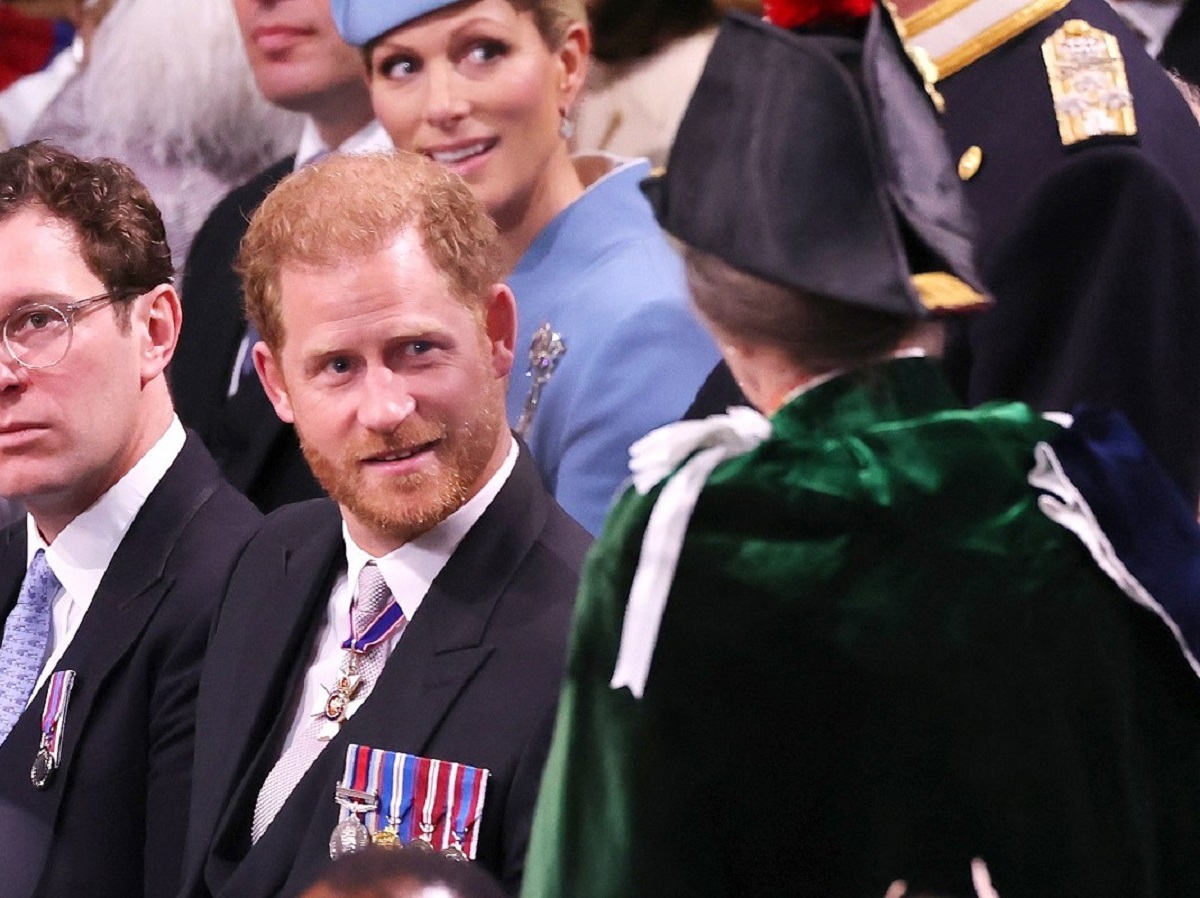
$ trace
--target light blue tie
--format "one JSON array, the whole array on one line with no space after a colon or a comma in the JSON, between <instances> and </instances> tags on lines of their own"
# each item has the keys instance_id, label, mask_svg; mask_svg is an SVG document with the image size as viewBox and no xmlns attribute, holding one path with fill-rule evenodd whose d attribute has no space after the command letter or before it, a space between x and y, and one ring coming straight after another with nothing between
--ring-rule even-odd
<instances>
[{"instance_id":1,"label":"light blue tie","mask_svg":"<svg viewBox=\"0 0 1200 898\"><path fill-rule=\"evenodd\" d=\"M49 640L51 624L51 601L62 586L47 562L44 550L39 549L35 554L22 585L16 605L7 618L0 647L0 745L5 740L24 711L40 672Z\"/></svg>"}]
</instances>

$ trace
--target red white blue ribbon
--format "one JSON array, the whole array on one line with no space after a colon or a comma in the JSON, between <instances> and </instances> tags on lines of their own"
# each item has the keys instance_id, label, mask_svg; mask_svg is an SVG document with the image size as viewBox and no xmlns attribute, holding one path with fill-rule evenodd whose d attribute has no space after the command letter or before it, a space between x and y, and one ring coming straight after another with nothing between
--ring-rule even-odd
<instances>
[{"instance_id":1,"label":"red white blue ribbon","mask_svg":"<svg viewBox=\"0 0 1200 898\"><path fill-rule=\"evenodd\" d=\"M485 801L489 770L459 763L376 749L360 745L350 745L347 750L342 787L380 795L379 809L365 814L363 821L369 831L375 833L385 829L395 832L403 845L422 839L436 850L456 849L469 859L474 859L478 850L479 826ZM343 819L352 812L343 809Z\"/></svg>"}]
</instances>

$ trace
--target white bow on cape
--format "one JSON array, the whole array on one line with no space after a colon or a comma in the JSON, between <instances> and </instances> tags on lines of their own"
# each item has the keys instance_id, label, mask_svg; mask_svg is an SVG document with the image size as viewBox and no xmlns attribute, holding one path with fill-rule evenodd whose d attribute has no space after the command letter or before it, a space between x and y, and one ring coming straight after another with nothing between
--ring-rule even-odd
<instances>
[{"instance_id":1,"label":"white bow on cape","mask_svg":"<svg viewBox=\"0 0 1200 898\"><path fill-rule=\"evenodd\" d=\"M696 421L680 421L655 430L631 446L630 468L635 489L644 496L683 464L661 492L648 521L624 619L619 650L610 685L613 689L628 687L635 698L642 698L667 599L689 521L708 476L722 462L754 449L770 435L771 424L761 413L746 407L732 407L727 413Z\"/></svg>"}]
</instances>

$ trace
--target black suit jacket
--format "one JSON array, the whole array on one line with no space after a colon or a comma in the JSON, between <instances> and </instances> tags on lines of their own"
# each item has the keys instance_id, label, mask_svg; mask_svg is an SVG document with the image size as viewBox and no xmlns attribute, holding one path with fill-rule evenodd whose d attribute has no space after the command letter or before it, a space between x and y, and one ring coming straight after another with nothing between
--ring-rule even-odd
<instances>
[{"instance_id":1,"label":"black suit jacket","mask_svg":"<svg viewBox=\"0 0 1200 898\"><path fill-rule=\"evenodd\" d=\"M317 759L259 842L251 848L250 827L256 797L293 719L296 698L335 577L345 564L340 515L333 501L319 500L275 512L249 547L233 577L207 659L199 703L195 777L206 785L192 805L183 895L249 898L299 894L329 863L328 842L339 815L333 796L350 743L472 764L491 770L476 859L513 892L519 887L533 807L548 744L565 658L565 645L581 562L590 538L547 494L524 447L511 477L437 577L387 663L368 699Z\"/></svg>"},{"instance_id":2,"label":"black suit jacket","mask_svg":"<svg viewBox=\"0 0 1200 898\"><path fill-rule=\"evenodd\" d=\"M221 479L215 464L198 439L191 434L178 458L146 501L117 550L77 632L55 669L78 672L65 721L61 765L46 791L32 786L29 772L38 747L46 687L40 690L0 748L0 897L7 898L86 896L93 898L171 898L177 889L191 782L194 706L207 634L234 561L262 519L252 505ZM23 520L0 533L0 609L6 617L15 604L26 566L26 526Z\"/></svg>"},{"instance_id":3,"label":"black suit jacket","mask_svg":"<svg viewBox=\"0 0 1200 898\"><path fill-rule=\"evenodd\" d=\"M255 374L244 378L235 396L227 397L230 378L246 328L241 283L233 267L251 216L274 186L293 170L294 157L287 157L230 193L212 211L194 240L185 267L181 289L185 323L169 374L178 413L184 423L198 432L216 458L226 478L265 512L284 504L323 495L302 456L293 428L278 419Z\"/></svg>"},{"instance_id":4,"label":"black suit jacket","mask_svg":"<svg viewBox=\"0 0 1200 898\"><path fill-rule=\"evenodd\" d=\"M994 308L968 321L952 342L947 355L948 370L970 405L993 399L1021 399L1041 410L1068 409L1078 403L1102 404L1122 411L1194 505L1200 490L1200 278L1200 130L1180 94L1105 0L1073 0L1063 9L937 84L946 104L943 125L955 159L973 144L983 149L982 166L963 188L979 222L977 256L980 272L996 301ZM1041 42L1070 19L1081 19L1116 36L1123 56L1139 132L1134 137L1102 137L1064 147L1059 135Z\"/></svg>"}]
</instances>

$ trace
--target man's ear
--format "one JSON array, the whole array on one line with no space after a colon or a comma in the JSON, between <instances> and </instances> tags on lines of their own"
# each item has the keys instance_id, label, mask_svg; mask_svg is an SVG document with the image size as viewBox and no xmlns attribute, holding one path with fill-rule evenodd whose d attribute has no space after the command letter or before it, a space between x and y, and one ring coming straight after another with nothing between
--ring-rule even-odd
<instances>
[{"instance_id":1,"label":"man's ear","mask_svg":"<svg viewBox=\"0 0 1200 898\"><path fill-rule=\"evenodd\" d=\"M131 326L140 344L139 349L142 384L146 384L162 374L171 360L176 348L182 323L182 309L178 294L170 284L163 284L135 299L130 310Z\"/></svg>"},{"instance_id":2,"label":"man's ear","mask_svg":"<svg viewBox=\"0 0 1200 898\"><path fill-rule=\"evenodd\" d=\"M294 416L290 397L280 365L274 354L264 341L259 340L251 349L254 365L265 392L280 419L286 423L294 423Z\"/></svg>"},{"instance_id":3,"label":"man's ear","mask_svg":"<svg viewBox=\"0 0 1200 898\"><path fill-rule=\"evenodd\" d=\"M517 316L515 298L511 290L505 284L496 284L491 289L491 295L485 310L485 322L486 337L490 348L493 368L498 379L509 375L513 367L515 355L514 351Z\"/></svg>"}]
</instances>

